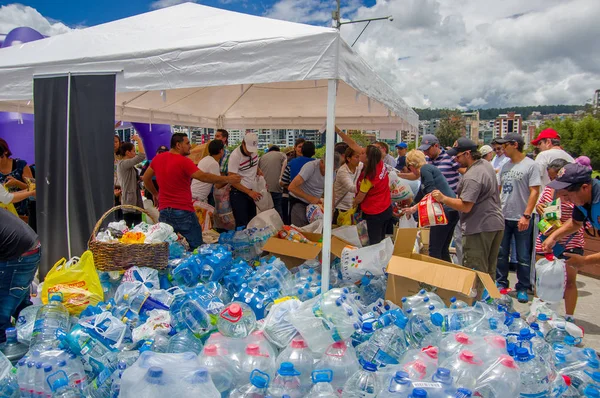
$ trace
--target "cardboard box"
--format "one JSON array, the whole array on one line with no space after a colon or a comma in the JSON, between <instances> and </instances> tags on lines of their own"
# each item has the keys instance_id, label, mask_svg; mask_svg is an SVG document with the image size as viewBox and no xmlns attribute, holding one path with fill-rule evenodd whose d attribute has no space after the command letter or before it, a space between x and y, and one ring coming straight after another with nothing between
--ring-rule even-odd
<instances>
[{"instance_id":1,"label":"cardboard box","mask_svg":"<svg viewBox=\"0 0 600 398\"><path fill-rule=\"evenodd\" d=\"M388 265L388 280L385 298L401 306L401 297L413 295L426 286L437 287L436 293L449 305L452 295L470 304L481 298L484 288L492 298L500 298L500 294L493 279L486 273L476 271L421 254L413 253L414 243L418 229L400 229L397 233L393 256ZM476 297L472 297L474 292Z\"/></svg>"},{"instance_id":2,"label":"cardboard box","mask_svg":"<svg viewBox=\"0 0 600 398\"><path fill-rule=\"evenodd\" d=\"M280 239L276 237L271 237L266 243L263 250L280 258L286 265L290 269L299 265L310 259L321 258L321 247L309 244L289 241L290 240ZM337 237L332 236L331 248L330 252L335 256L341 258L341 254L344 247L351 244ZM306 238L313 242L318 242L322 240L322 234L308 233L302 233Z\"/></svg>"}]
</instances>

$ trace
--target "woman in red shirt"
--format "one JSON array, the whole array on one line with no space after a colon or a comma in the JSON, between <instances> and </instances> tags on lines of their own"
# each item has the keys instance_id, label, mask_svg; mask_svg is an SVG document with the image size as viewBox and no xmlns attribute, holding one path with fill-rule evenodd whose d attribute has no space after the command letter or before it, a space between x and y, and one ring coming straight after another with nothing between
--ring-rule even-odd
<instances>
[{"instance_id":1,"label":"woman in red shirt","mask_svg":"<svg viewBox=\"0 0 600 398\"><path fill-rule=\"evenodd\" d=\"M361 160L365 165L358 179L357 186L358 193L354 200L354 208L359 205L363 215L363 219L367 222L369 241L371 245L381 242L385 237L385 233L389 224L393 222L393 218L388 173L386 168L382 160L382 153L375 145L369 145L361 155Z\"/></svg>"},{"instance_id":2,"label":"woman in red shirt","mask_svg":"<svg viewBox=\"0 0 600 398\"><path fill-rule=\"evenodd\" d=\"M569 266L567 266L567 281L564 295L566 319L572 322L575 309L578 297L578 293L576 284L577 268ZM585 245L583 228L573 234L562 239L560 243L565 249L565 254L572 253L582 255L584 254L584 245ZM537 203L536 210L541 217L545 207L555 199L555 190L546 186ZM549 164L547 169L550 180L555 180L560 169L569 163L563 159L556 159ZM564 223L571 219L574 205L565 198L561 198L561 223ZM536 240L536 253L540 256L544 255L541 238L544 234L540 233ZM567 259L563 254L558 258Z\"/></svg>"}]
</instances>

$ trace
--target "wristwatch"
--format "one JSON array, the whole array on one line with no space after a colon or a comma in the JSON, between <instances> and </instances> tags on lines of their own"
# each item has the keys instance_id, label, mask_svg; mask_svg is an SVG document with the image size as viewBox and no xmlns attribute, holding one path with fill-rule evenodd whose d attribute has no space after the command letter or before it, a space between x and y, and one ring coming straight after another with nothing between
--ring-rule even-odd
<instances>
[{"instance_id":1,"label":"wristwatch","mask_svg":"<svg viewBox=\"0 0 600 398\"><path fill-rule=\"evenodd\" d=\"M531 215L525 214L523 214L523 217L528 220L532 219L531 218Z\"/></svg>"}]
</instances>

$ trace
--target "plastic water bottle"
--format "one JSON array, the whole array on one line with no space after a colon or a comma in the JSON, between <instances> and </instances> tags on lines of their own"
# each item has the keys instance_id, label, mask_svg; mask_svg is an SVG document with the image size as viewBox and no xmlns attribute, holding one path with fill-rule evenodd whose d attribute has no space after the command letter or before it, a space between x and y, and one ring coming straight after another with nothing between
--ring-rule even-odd
<instances>
[{"instance_id":1,"label":"plastic water bottle","mask_svg":"<svg viewBox=\"0 0 600 398\"><path fill-rule=\"evenodd\" d=\"M303 338L295 338L288 347L281 352L277 358L276 363L277 367L279 368L283 362L289 362L293 364L295 369L300 373L301 389L305 392L309 390L312 384L311 375L314 368L314 358L313 354L305 342Z\"/></svg>"},{"instance_id":2,"label":"plastic water bottle","mask_svg":"<svg viewBox=\"0 0 600 398\"><path fill-rule=\"evenodd\" d=\"M449 369L453 376L455 385L473 389L476 385L476 380L483 370L483 361L479 358L471 351L467 350L463 350L459 354L457 358L450 358L440 364L441 367Z\"/></svg>"},{"instance_id":3,"label":"plastic water bottle","mask_svg":"<svg viewBox=\"0 0 600 398\"><path fill-rule=\"evenodd\" d=\"M394 376L390 379L389 384L385 385L381 391L377 396L379 398L391 398L404 397L409 395L413 391L413 386L408 374L409 373L399 371L394 374Z\"/></svg>"},{"instance_id":4,"label":"plastic water bottle","mask_svg":"<svg viewBox=\"0 0 600 398\"><path fill-rule=\"evenodd\" d=\"M550 320L548 316L546 314L542 313L537 316L537 320L536 323L538 324L540 332L544 335L542 336L545 337L552 328L548 322Z\"/></svg>"},{"instance_id":5,"label":"plastic water bottle","mask_svg":"<svg viewBox=\"0 0 600 398\"><path fill-rule=\"evenodd\" d=\"M0 352L11 362L13 366L17 364L22 357L26 354L29 348L27 345L18 342L17 337L17 331L15 327L10 327L5 330L6 340L4 343L0 344Z\"/></svg>"},{"instance_id":6,"label":"plastic water bottle","mask_svg":"<svg viewBox=\"0 0 600 398\"><path fill-rule=\"evenodd\" d=\"M56 337L56 333L58 329L69 330L69 314L67 309L62 303L62 296L55 294L50 297L48 304L40 308L37 313L30 345L30 349L37 349L48 350L58 348L59 341Z\"/></svg>"},{"instance_id":7,"label":"plastic water bottle","mask_svg":"<svg viewBox=\"0 0 600 398\"><path fill-rule=\"evenodd\" d=\"M223 394L233 389L238 372L234 361L229 361L218 353L217 345L212 344L207 344L199 358L199 362L203 367L207 368L212 378L212 380L219 393Z\"/></svg>"},{"instance_id":8,"label":"plastic water bottle","mask_svg":"<svg viewBox=\"0 0 600 398\"><path fill-rule=\"evenodd\" d=\"M564 342L565 337L569 335L565 328L565 324L566 323L562 322L561 323L557 323L555 328L552 329L546 334L545 339L549 344L558 343Z\"/></svg>"},{"instance_id":9,"label":"plastic water bottle","mask_svg":"<svg viewBox=\"0 0 600 398\"><path fill-rule=\"evenodd\" d=\"M33 361L28 361L26 365L27 367L25 380L24 385L26 389L25 397L34 397L36 390L36 382L35 378L36 374L36 363ZM24 386L20 386L21 388Z\"/></svg>"},{"instance_id":10,"label":"plastic water bottle","mask_svg":"<svg viewBox=\"0 0 600 398\"><path fill-rule=\"evenodd\" d=\"M507 318L509 330L510 332L519 333L521 329L525 328L529 328L529 325L521 318L521 314L518 312L514 312L511 314L513 318Z\"/></svg>"},{"instance_id":11,"label":"plastic water bottle","mask_svg":"<svg viewBox=\"0 0 600 398\"><path fill-rule=\"evenodd\" d=\"M600 388L596 385L587 385L583 391L583 393L584 397L589 398L599 398L600 396Z\"/></svg>"},{"instance_id":12,"label":"plastic water bottle","mask_svg":"<svg viewBox=\"0 0 600 398\"><path fill-rule=\"evenodd\" d=\"M525 348L518 348L516 351L516 357L515 359L520 370L521 378L521 397L547 397L550 391L550 384L546 367L544 366L540 366L539 361L535 361L535 356L529 353L529 351Z\"/></svg>"},{"instance_id":13,"label":"plastic water bottle","mask_svg":"<svg viewBox=\"0 0 600 398\"><path fill-rule=\"evenodd\" d=\"M461 309L452 310L454 309L440 310L431 315L431 320L434 325L440 328L442 332L459 331L470 327L474 327L483 322L485 318L484 318L483 314L473 307Z\"/></svg>"},{"instance_id":14,"label":"plastic water bottle","mask_svg":"<svg viewBox=\"0 0 600 398\"><path fill-rule=\"evenodd\" d=\"M567 385L567 390L559 397L564 398L576 398L581 396L581 395L573 385L572 387L571 378L568 376L562 376L566 385Z\"/></svg>"},{"instance_id":15,"label":"plastic water bottle","mask_svg":"<svg viewBox=\"0 0 600 398\"><path fill-rule=\"evenodd\" d=\"M67 379L62 378L55 381L52 386L52 392L53 390L52 398L86 398L79 389L69 386L69 383Z\"/></svg>"},{"instance_id":16,"label":"plastic water bottle","mask_svg":"<svg viewBox=\"0 0 600 398\"><path fill-rule=\"evenodd\" d=\"M309 392L306 396L306 398L337 398L340 396L335 391L334 387L329 383L332 381L333 373L332 369L322 369L313 371L311 376L313 384L313 386Z\"/></svg>"},{"instance_id":17,"label":"plastic water bottle","mask_svg":"<svg viewBox=\"0 0 600 398\"><path fill-rule=\"evenodd\" d=\"M414 386L425 389L430 397L435 398L455 398L457 395L457 388L454 386L452 374L450 370L445 368L438 368L431 378L432 383L415 383Z\"/></svg>"},{"instance_id":18,"label":"plastic water bottle","mask_svg":"<svg viewBox=\"0 0 600 398\"><path fill-rule=\"evenodd\" d=\"M201 340L196 337L189 329L183 331L178 333L174 336L170 338L168 347L167 348L167 353L175 353L192 352L198 355L202 350L202 344Z\"/></svg>"},{"instance_id":19,"label":"plastic water bottle","mask_svg":"<svg viewBox=\"0 0 600 398\"><path fill-rule=\"evenodd\" d=\"M408 323L408 319L403 316L395 319L392 325L377 330L373 335L371 339L357 347L357 353L360 358L366 361L374 363L379 366L383 366L387 365L396 364L407 349L409 345L404 329Z\"/></svg>"},{"instance_id":20,"label":"plastic water bottle","mask_svg":"<svg viewBox=\"0 0 600 398\"><path fill-rule=\"evenodd\" d=\"M152 366L147 371L141 383L139 383L139 396L146 398L161 398L168 397L172 392L174 386L170 384L165 376L162 367Z\"/></svg>"},{"instance_id":21,"label":"plastic water bottle","mask_svg":"<svg viewBox=\"0 0 600 398\"><path fill-rule=\"evenodd\" d=\"M402 370L408 373L412 381L421 380L425 380L432 376L438 367L438 347L429 346L421 349L415 349L407 351L401 360L400 364L402 368Z\"/></svg>"},{"instance_id":22,"label":"plastic water bottle","mask_svg":"<svg viewBox=\"0 0 600 398\"><path fill-rule=\"evenodd\" d=\"M419 347L433 345L437 345L440 339L440 328L433 324L429 316L416 315L409 318L409 320L405 329L406 336L409 342L412 347Z\"/></svg>"},{"instance_id":23,"label":"plastic water bottle","mask_svg":"<svg viewBox=\"0 0 600 398\"><path fill-rule=\"evenodd\" d=\"M275 377L268 390L270 395L279 397L287 394L292 398L300 398L304 395L301 389L300 381L299 377L300 373L295 369L293 364L289 362L282 362Z\"/></svg>"},{"instance_id":24,"label":"plastic water bottle","mask_svg":"<svg viewBox=\"0 0 600 398\"><path fill-rule=\"evenodd\" d=\"M207 369L201 369L203 368L197 370L191 375L184 378L181 387L176 389L183 391L182 396L188 397L197 396L195 397L217 398L221 398L221 395L213 383Z\"/></svg>"},{"instance_id":25,"label":"plastic water bottle","mask_svg":"<svg viewBox=\"0 0 600 398\"><path fill-rule=\"evenodd\" d=\"M412 392L408 397L409 398L430 398L426 390L421 388L414 388Z\"/></svg>"},{"instance_id":26,"label":"plastic water bottle","mask_svg":"<svg viewBox=\"0 0 600 398\"><path fill-rule=\"evenodd\" d=\"M500 299L496 299L492 302L496 305L500 305L508 312L512 312L513 310L513 300L511 296L508 294L510 293L512 289L508 288L503 288L499 291L501 295Z\"/></svg>"},{"instance_id":27,"label":"plastic water bottle","mask_svg":"<svg viewBox=\"0 0 600 398\"><path fill-rule=\"evenodd\" d=\"M376 373L377 369L376 365L370 362L365 361L362 365L362 369L360 369L351 376L346 383L343 389L342 398L369 398L376 397L381 390L381 384Z\"/></svg>"},{"instance_id":28,"label":"plastic water bottle","mask_svg":"<svg viewBox=\"0 0 600 398\"><path fill-rule=\"evenodd\" d=\"M455 356L460 351L464 349L472 350L475 345L476 340L469 335L463 332L459 332L455 333L449 333L444 336L440 341L438 346L439 348L439 356L441 360L445 360L447 358Z\"/></svg>"},{"instance_id":29,"label":"plastic water bottle","mask_svg":"<svg viewBox=\"0 0 600 398\"><path fill-rule=\"evenodd\" d=\"M475 392L485 398L518 397L520 390L520 371L514 359L508 355L502 355L495 361L477 378Z\"/></svg>"},{"instance_id":30,"label":"plastic water bottle","mask_svg":"<svg viewBox=\"0 0 600 398\"><path fill-rule=\"evenodd\" d=\"M451 304L449 308L454 309L460 309L469 307L469 305L465 302L461 300L457 300L457 298L455 297L451 297L450 300Z\"/></svg>"},{"instance_id":31,"label":"plastic water bottle","mask_svg":"<svg viewBox=\"0 0 600 398\"><path fill-rule=\"evenodd\" d=\"M243 303L239 302L232 302L222 310L217 321L217 328L224 336L238 338L244 338L248 336L256 326L256 316L250 307Z\"/></svg>"},{"instance_id":32,"label":"plastic water bottle","mask_svg":"<svg viewBox=\"0 0 600 398\"><path fill-rule=\"evenodd\" d=\"M121 381L123 373L127 367L127 363L124 361L119 361L117 368L111 377L112 381L110 392L110 398L118 398L120 393Z\"/></svg>"},{"instance_id":33,"label":"plastic water bottle","mask_svg":"<svg viewBox=\"0 0 600 398\"><path fill-rule=\"evenodd\" d=\"M267 374L258 370L254 370L250 375L249 379L250 383L236 389L229 395L229 398L263 398L267 397L267 390L270 380L270 376Z\"/></svg>"},{"instance_id":34,"label":"plastic water bottle","mask_svg":"<svg viewBox=\"0 0 600 398\"><path fill-rule=\"evenodd\" d=\"M329 381L336 392L341 393L345 384L349 377L359 370L359 366L355 350L344 342L336 342L329 347L319 361L315 366L315 372L313 372L313 384L314 382L314 373L320 370L331 370L333 373L332 380Z\"/></svg>"},{"instance_id":35,"label":"plastic water bottle","mask_svg":"<svg viewBox=\"0 0 600 398\"><path fill-rule=\"evenodd\" d=\"M246 354L241 363L240 377L238 381L238 385L245 382L254 370L258 370L269 375L270 377L275 374L276 367L275 358L269 357L267 353L262 353L259 346L254 344L250 344L246 346L245 352Z\"/></svg>"}]
</instances>

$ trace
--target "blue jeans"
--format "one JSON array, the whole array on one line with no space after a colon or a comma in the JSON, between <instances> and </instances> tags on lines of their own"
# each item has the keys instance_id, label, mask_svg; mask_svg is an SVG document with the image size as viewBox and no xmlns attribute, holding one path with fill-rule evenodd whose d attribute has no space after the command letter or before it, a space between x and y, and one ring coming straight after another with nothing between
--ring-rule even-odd
<instances>
[{"instance_id":1,"label":"blue jeans","mask_svg":"<svg viewBox=\"0 0 600 398\"><path fill-rule=\"evenodd\" d=\"M530 220L529 227L523 231L518 231L518 221L505 220L505 230L501 246L499 252L496 275L497 277L497 283L503 287L508 287L509 262L509 258L511 246L511 240L514 235L515 238L517 262L518 263L517 272L517 277L518 281L515 287L517 291L526 290L531 288L530 276L532 247L532 223Z\"/></svg>"},{"instance_id":2,"label":"blue jeans","mask_svg":"<svg viewBox=\"0 0 600 398\"><path fill-rule=\"evenodd\" d=\"M30 293L30 286L33 280L39 264L41 256L41 249L37 253L27 256L8 261L0 261L0 342L5 342L5 329L11 326L11 316L17 317L19 308L28 300Z\"/></svg>"},{"instance_id":3,"label":"blue jeans","mask_svg":"<svg viewBox=\"0 0 600 398\"><path fill-rule=\"evenodd\" d=\"M171 225L176 233L180 233L186 239L190 246L190 250L192 251L203 244L202 230L195 212L171 208L167 208L160 211L159 221Z\"/></svg>"},{"instance_id":4,"label":"blue jeans","mask_svg":"<svg viewBox=\"0 0 600 398\"><path fill-rule=\"evenodd\" d=\"M283 216L282 199L282 193L272 192L271 191L271 196L273 201L274 207L274 208L283 220Z\"/></svg>"}]
</instances>

